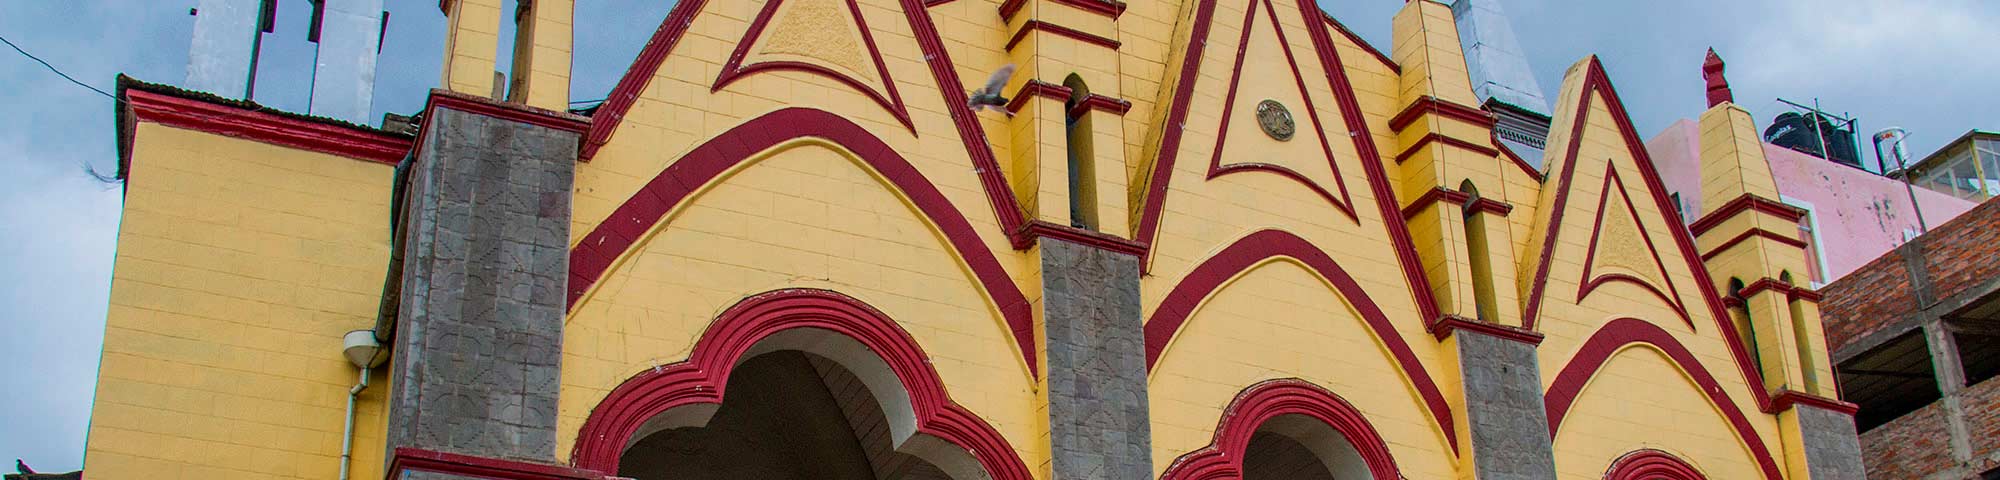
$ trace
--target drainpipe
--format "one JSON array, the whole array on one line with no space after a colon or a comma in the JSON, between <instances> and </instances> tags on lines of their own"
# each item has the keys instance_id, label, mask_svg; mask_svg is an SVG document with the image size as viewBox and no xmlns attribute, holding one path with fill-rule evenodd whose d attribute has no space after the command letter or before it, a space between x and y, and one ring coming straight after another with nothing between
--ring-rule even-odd
<instances>
[{"instance_id":1,"label":"drainpipe","mask_svg":"<svg viewBox=\"0 0 2000 480\"><path fill-rule=\"evenodd\" d=\"M1891 146L1893 155L1898 162L1898 170L1902 172L1901 176L1914 211L1919 225L1919 234L1927 233L1928 229L1915 193L1911 177L1913 172L1909 171L1906 162L1907 157L1904 143L1908 134L1907 130L1899 127L1891 127L1882 130L1873 135L1873 141L1878 162L1886 169L1886 164L1882 157L1882 143L1886 140L1893 140Z\"/></svg>"},{"instance_id":2,"label":"drainpipe","mask_svg":"<svg viewBox=\"0 0 2000 480\"><path fill-rule=\"evenodd\" d=\"M343 354L359 371L358 383L349 390L346 407L339 475L339 480L349 480L350 474L356 403L359 394L369 386L371 369L384 361L384 349L375 339L375 332L371 329L350 331L343 339Z\"/></svg>"}]
</instances>

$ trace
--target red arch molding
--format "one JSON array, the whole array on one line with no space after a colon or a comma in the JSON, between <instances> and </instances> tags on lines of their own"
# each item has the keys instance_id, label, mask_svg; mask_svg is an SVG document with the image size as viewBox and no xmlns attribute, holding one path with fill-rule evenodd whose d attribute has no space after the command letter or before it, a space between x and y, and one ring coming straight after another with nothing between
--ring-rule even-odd
<instances>
[{"instance_id":1,"label":"red arch molding","mask_svg":"<svg viewBox=\"0 0 2000 480\"><path fill-rule=\"evenodd\" d=\"M1565 415L1591 377L1616 353L1628 345L1641 343L1650 345L1664 353L1697 384L1713 406L1721 412L1741 440L1751 451L1767 479L1782 480L1781 470L1765 444L1750 424L1746 416L1727 395L1711 373L1671 334L1652 323L1632 318L1621 318L1609 322L1589 339L1555 378L1545 395L1545 405L1552 439L1556 436ZM1761 383L1751 384L1752 392L1762 392Z\"/></svg>"},{"instance_id":2,"label":"red arch molding","mask_svg":"<svg viewBox=\"0 0 2000 480\"><path fill-rule=\"evenodd\" d=\"M824 139L852 151L911 200L928 219L935 224L964 261L1004 317L1031 375L1038 375L1030 304L968 221L933 184L895 150L857 124L838 115L810 108L786 108L752 119L696 147L651 180L587 235L570 254L568 305L573 308L586 290L603 277L617 258L637 245L650 229L691 194L757 152L794 139L809 137Z\"/></svg>"},{"instance_id":3,"label":"red arch molding","mask_svg":"<svg viewBox=\"0 0 2000 480\"><path fill-rule=\"evenodd\" d=\"M1232 277L1268 259L1281 256L1296 259L1333 284L1338 294L1347 300L1361 316L1374 334L1390 352L1426 405L1454 452L1458 450L1453 418L1447 402L1414 353L1380 308L1353 279L1324 252L1306 240L1288 232L1277 230L1260 230L1244 237L1196 267L1168 294L1144 326L1148 370L1155 366L1169 342L1202 302Z\"/></svg>"},{"instance_id":4,"label":"red arch molding","mask_svg":"<svg viewBox=\"0 0 2000 480\"><path fill-rule=\"evenodd\" d=\"M951 401L929 359L910 336L880 311L846 295L824 290L796 289L770 292L746 298L723 313L698 340L688 360L641 373L616 387L591 413L581 429L571 460L575 466L616 475L621 452L643 422L674 407L697 404L719 404L724 400L730 372L741 356L759 341L781 331L802 328L823 329L855 339L880 357L908 389L919 433L933 435L970 453L995 480L1027 480L1032 478L1023 462L1002 436L973 413Z\"/></svg>"},{"instance_id":5,"label":"red arch molding","mask_svg":"<svg viewBox=\"0 0 2000 480\"><path fill-rule=\"evenodd\" d=\"M1653 449L1642 449L1625 454L1615 461L1604 476L1604 480L1706 480L1703 475L1691 465L1677 457L1662 451Z\"/></svg>"},{"instance_id":6,"label":"red arch molding","mask_svg":"<svg viewBox=\"0 0 2000 480\"><path fill-rule=\"evenodd\" d=\"M1177 458L1161 476L1161 480L1239 479L1243 472L1242 461L1253 435L1265 422L1282 415L1302 415L1324 423L1348 440L1360 455L1375 479L1400 479L1400 473L1383 439L1358 410L1330 391L1299 379L1281 379L1261 382L1241 392L1225 411L1210 445Z\"/></svg>"}]
</instances>

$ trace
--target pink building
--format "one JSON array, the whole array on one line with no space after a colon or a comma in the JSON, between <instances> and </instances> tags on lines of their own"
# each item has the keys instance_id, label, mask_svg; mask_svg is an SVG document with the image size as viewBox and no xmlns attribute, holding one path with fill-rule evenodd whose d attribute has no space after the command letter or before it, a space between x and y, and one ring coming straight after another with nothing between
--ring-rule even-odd
<instances>
[{"instance_id":1,"label":"pink building","mask_svg":"<svg viewBox=\"0 0 2000 480\"><path fill-rule=\"evenodd\" d=\"M1815 288L1848 274L1919 233L1918 220L1910 204L1910 195L1901 181L1764 142L1763 147L1784 202L1808 211L1800 226L1818 263L1811 277ZM1698 129L1695 121L1684 119L1673 124L1647 142L1647 148L1666 186L1683 212L1683 221L1692 221L1687 212L1701 212ZM1975 203L1923 188L1913 189L1927 224L1934 227L1971 209Z\"/></svg>"}]
</instances>

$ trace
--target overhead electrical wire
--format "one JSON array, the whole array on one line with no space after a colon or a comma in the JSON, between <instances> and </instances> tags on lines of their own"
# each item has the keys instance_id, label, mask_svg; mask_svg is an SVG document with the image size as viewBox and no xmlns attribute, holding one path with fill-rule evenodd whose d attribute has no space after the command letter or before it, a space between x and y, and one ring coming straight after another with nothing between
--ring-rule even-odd
<instances>
[{"instance_id":1,"label":"overhead electrical wire","mask_svg":"<svg viewBox=\"0 0 2000 480\"><path fill-rule=\"evenodd\" d=\"M36 56L26 51L3 36L0 36L0 43L4 43L18 53L38 63L57 75L70 82L83 87L111 99L115 102L121 101L113 95L103 90L80 81L76 79L47 62Z\"/></svg>"}]
</instances>

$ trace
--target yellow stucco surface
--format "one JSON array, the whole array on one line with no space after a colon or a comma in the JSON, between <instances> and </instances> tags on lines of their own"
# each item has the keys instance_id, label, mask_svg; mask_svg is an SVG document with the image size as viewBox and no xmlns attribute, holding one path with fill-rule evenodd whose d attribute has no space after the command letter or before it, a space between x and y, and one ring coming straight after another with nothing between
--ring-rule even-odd
<instances>
[{"instance_id":1,"label":"yellow stucco surface","mask_svg":"<svg viewBox=\"0 0 2000 480\"><path fill-rule=\"evenodd\" d=\"M337 477L345 400L358 372L341 355L341 336L351 330L372 328L389 252L388 204L392 166L145 123L137 127L111 292L103 354L85 461L91 478L278 478L331 479ZM383 399L391 386L380 374L358 402L354 478L379 478L383 459Z\"/></svg>"}]
</instances>

